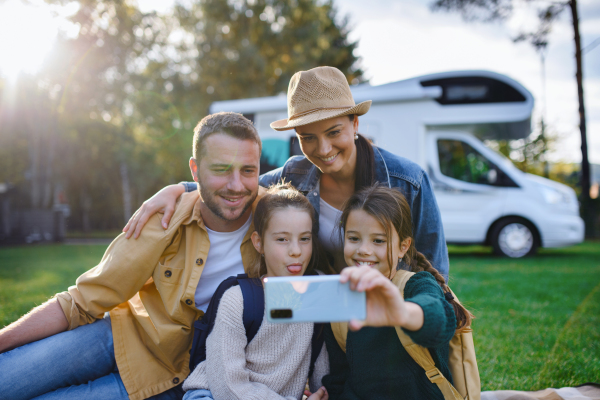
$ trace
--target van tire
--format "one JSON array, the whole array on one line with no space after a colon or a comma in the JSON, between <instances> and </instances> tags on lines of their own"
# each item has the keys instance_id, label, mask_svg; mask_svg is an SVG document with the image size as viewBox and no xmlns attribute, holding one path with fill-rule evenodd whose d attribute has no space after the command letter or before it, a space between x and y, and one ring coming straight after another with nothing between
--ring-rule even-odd
<instances>
[{"instance_id":1,"label":"van tire","mask_svg":"<svg viewBox=\"0 0 600 400\"><path fill-rule=\"evenodd\" d=\"M508 217L497 222L491 231L491 243L495 254L511 258L519 258L535 254L539 245L539 240L537 231L533 225L528 221L524 219L516 217Z\"/></svg>"}]
</instances>

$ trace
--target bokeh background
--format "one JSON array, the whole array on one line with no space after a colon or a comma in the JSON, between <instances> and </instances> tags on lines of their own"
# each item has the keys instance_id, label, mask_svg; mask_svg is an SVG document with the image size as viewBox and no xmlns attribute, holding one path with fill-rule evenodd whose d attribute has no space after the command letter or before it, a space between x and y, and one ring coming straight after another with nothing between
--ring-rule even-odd
<instances>
[{"instance_id":1,"label":"bokeh background","mask_svg":"<svg viewBox=\"0 0 600 400\"><path fill-rule=\"evenodd\" d=\"M12 214L26 209L35 213L21 218L51 219L47 212L61 212L67 225L65 235L118 230L142 201L167 184L189 179L187 160L191 154L192 130L213 101L283 94L293 72L329 64L343 70L351 83L379 84L434 72L467 69L489 69L515 78L537 96L531 136L526 140L486 143L510 157L520 169L565 182L581 192L581 153L572 19L568 7L555 2L510 0L477 2L440 0L373 1L273 0L147 0L132 1L1 0L0 7L0 201L3 205L3 224L7 227L7 206ZM600 5L592 0L581 0L579 4L589 155L592 164L600 162ZM591 165L591 197L598 197L599 166ZM7 242L19 236L4 229L0 241ZM30 242L48 239L42 233L25 235Z\"/></svg>"}]
</instances>

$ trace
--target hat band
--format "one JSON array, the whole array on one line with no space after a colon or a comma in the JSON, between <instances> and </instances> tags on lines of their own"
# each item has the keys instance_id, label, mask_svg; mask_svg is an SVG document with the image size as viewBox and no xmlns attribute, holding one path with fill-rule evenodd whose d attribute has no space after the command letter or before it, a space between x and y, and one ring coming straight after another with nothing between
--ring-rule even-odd
<instances>
[{"instance_id":1,"label":"hat band","mask_svg":"<svg viewBox=\"0 0 600 400\"><path fill-rule=\"evenodd\" d=\"M349 109L355 106L356 105L349 105L351 106L330 107L324 107L316 108L305 111L299 113L295 113L287 119L290 120L318 111L324 110L345 109Z\"/></svg>"}]
</instances>

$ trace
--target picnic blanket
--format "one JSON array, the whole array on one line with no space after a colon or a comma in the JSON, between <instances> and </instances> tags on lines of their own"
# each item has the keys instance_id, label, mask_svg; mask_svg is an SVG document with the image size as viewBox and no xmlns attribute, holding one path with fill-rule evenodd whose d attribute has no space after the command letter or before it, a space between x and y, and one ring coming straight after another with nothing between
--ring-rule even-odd
<instances>
[{"instance_id":1,"label":"picnic blanket","mask_svg":"<svg viewBox=\"0 0 600 400\"><path fill-rule=\"evenodd\" d=\"M593 383L587 383L576 387L567 387L556 389L552 388L531 392L509 390L489 391L483 391L481 394L481 400L600 400L600 385Z\"/></svg>"}]
</instances>

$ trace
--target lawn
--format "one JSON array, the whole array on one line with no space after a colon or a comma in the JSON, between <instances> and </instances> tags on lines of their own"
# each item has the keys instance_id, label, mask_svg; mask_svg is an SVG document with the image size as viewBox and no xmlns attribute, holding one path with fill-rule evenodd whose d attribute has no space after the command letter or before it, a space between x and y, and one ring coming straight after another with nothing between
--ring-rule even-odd
<instances>
[{"instance_id":1,"label":"lawn","mask_svg":"<svg viewBox=\"0 0 600 400\"><path fill-rule=\"evenodd\" d=\"M492 256L489 249L481 247L450 247L451 275L450 285L460 298L476 316L474 323L476 349L483 390L509 389L534 390L549 387L573 386L587 382L600 382L600 242L586 242L580 245L564 249L544 249L534 257L521 260L509 260ZM102 245L88 245L76 246L55 245L0 248L0 326L8 324L33 307L42 303L54 293L73 283L79 274L94 265L101 257L106 247Z\"/></svg>"}]
</instances>

